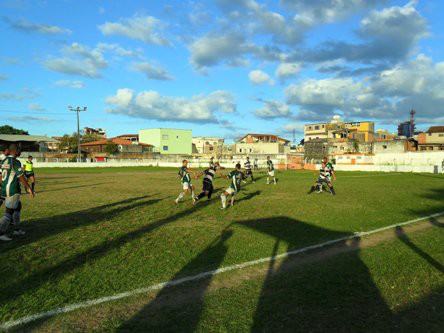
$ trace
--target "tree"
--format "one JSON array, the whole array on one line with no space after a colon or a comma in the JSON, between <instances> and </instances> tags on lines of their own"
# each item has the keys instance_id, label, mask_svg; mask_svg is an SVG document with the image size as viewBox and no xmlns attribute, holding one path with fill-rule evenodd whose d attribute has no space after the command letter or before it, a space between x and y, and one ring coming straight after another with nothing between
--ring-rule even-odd
<instances>
[{"instance_id":1,"label":"tree","mask_svg":"<svg viewBox=\"0 0 444 333\"><path fill-rule=\"evenodd\" d=\"M100 140L104 139L102 138L104 137L97 134L84 134L82 135L81 136L81 143L86 143Z\"/></svg>"},{"instance_id":2,"label":"tree","mask_svg":"<svg viewBox=\"0 0 444 333\"><path fill-rule=\"evenodd\" d=\"M17 129L9 125L2 125L4 126L0 126L0 134L6 134L23 135L29 135L29 133L27 131L19 129Z\"/></svg>"},{"instance_id":3,"label":"tree","mask_svg":"<svg viewBox=\"0 0 444 333\"><path fill-rule=\"evenodd\" d=\"M300 144L300 146L304 146L305 141L304 139L300 140L299 146Z\"/></svg>"},{"instance_id":4,"label":"tree","mask_svg":"<svg viewBox=\"0 0 444 333\"><path fill-rule=\"evenodd\" d=\"M60 150L63 151L65 151L69 153L77 153L77 134L75 133L71 134L73 135L65 134L61 139Z\"/></svg>"},{"instance_id":5,"label":"tree","mask_svg":"<svg viewBox=\"0 0 444 333\"><path fill-rule=\"evenodd\" d=\"M113 142L110 140L109 140L106 145L104 149L105 152L111 155L112 155L118 152L118 145Z\"/></svg>"}]
</instances>

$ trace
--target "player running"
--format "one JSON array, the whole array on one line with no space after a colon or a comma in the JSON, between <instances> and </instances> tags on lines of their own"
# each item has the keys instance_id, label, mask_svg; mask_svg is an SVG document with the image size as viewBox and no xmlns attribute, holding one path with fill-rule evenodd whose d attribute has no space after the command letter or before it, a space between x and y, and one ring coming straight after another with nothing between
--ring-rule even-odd
<instances>
[{"instance_id":1,"label":"player running","mask_svg":"<svg viewBox=\"0 0 444 333\"><path fill-rule=\"evenodd\" d=\"M183 164L179 171L179 177L181 178L182 188L183 190L179 195L175 201L177 205L181 199L187 194L190 189L191 191L191 195L193 203L194 205L195 201L195 198L194 187L191 182L191 178L190 174L194 174L194 172L188 168L188 162L187 160L183 160Z\"/></svg>"},{"instance_id":2,"label":"player running","mask_svg":"<svg viewBox=\"0 0 444 333\"><path fill-rule=\"evenodd\" d=\"M230 185L221 195L222 207L221 209L226 209L226 204L227 198L230 194L231 196L231 206L235 205L234 204L234 199L235 195L239 192L240 188L241 181L246 177L241 171L241 165L239 162L236 166L235 170L231 171L227 176L228 177L226 178L231 180Z\"/></svg>"},{"instance_id":3,"label":"player running","mask_svg":"<svg viewBox=\"0 0 444 333\"><path fill-rule=\"evenodd\" d=\"M249 176L251 176L252 183L255 183L251 166L251 163L248 156L246 159L246 162L244 163L246 179Z\"/></svg>"},{"instance_id":4,"label":"player running","mask_svg":"<svg viewBox=\"0 0 444 333\"><path fill-rule=\"evenodd\" d=\"M32 163L33 158L32 156L28 156L28 159L25 161L24 166L24 174L27 180L31 183L31 186L32 192L36 193L35 192L35 176L33 166L33 161Z\"/></svg>"},{"instance_id":5,"label":"player running","mask_svg":"<svg viewBox=\"0 0 444 333\"><path fill-rule=\"evenodd\" d=\"M20 199L20 183L22 183L30 195L34 198L34 194L31 189L25 178L20 161L16 158L21 154L16 144L11 144L9 148L9 154L1 163L2 184L1 185L1 196L5 198L5 214L0 220L0 241L9 241L12 239L5 235L10 223L14 222L15 229L13 235L23 235L26 233L19 228L20 218L20 213L22 206Z\"/></svg>"},{"instance_id":6,"label":"player running","mask_svg":"<svg viewBox=\"0 0 444 333\"><path fill-rule=\"evenodd\" d=\"M327 168L327 164L324 160L321 165L320 173L318 178L315 184L313 185L308 193L309 194L313 193L317 188L317 193L321 193L322 191L322 187L324 183L327 185L330 190L331 195L335 195L336 193L333 186L331 182L329 169Z\"/></svg>"},{"instance_id":7,"label":"player running","mask_svg":"<svg viewBox=\"0 0 444 333\"><path fill-rule=\"evenodd\" d=\"M214 157L211 157L209 163L209 168L210 168L214 167L215 163L214 161Z\"/></svg>"},{"instance_id":8,"label":"player running","mask_svg":"<svg viewBox=\"0 0 444 333\"><path fill-rule=\"evenodd\" d=\"M273 179L274 185L276 185L276 181L274 167L272 160L271 161L270 156L267 156L267 166L268 170L267 177L267 184L270 184L270 177L274 178Z\"/></svg>"},{"instance_id":9,"label":"player running","mask_svg":"<svg viewBox=\"0 0 444 333\"><path fill-rule=\"evenodd\" d=\"M207 196L209 202L211 199L211 197L214 190L213 183L213 179L219 169L224 169L220 166L219 162L215 162L212 167L209 168L205 170L200 175L204 175L203 182L203 188L202 192L194 199L197 201L201 199L206 196ZM222 176L220 172L219 171L219 175Z\"/></svg>"}]
</instances>

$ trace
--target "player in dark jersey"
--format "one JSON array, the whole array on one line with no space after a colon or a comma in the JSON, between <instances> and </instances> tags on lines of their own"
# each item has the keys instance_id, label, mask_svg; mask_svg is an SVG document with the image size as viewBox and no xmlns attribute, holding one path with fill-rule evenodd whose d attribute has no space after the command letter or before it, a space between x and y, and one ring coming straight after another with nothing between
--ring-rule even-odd
<instances>
[{"instance_id":1,"label":"player in dark jersey","mask_svg":"<svg viewBox=\"0 0 444 333\"><path fill-rule=\"evenodd\" d=\"M214 161L214 157L211 157L209 163L209 168L214 167L215 163Z\"/></svg>"},{"instance_id":2,"label":"player in dark jersey","mask_svg":"<svg viewBox=\"0 0 444 333\"><path fill-rule=\"evenodd\" d=\"M191 175L189 174L194 174L194 172L188 168L188 162L187 160L183 160L183 164L181 168L179 170L179 178L180 176L183 191L181 192L175 201L177 205L181 199L187 194L190 189L193 203L194 205L195 201L194 187L191 181Z\"/></svg>"},{"instance_id":3,"label":"player in dark jersey","mask_svg":"<svg viewBox=\"0 0 444 333\"><path fill-rule=\"evenodd\" d=\"M270 156L267 156L267 170L268 168L267 177L267 184L270 184L270 178L274 179L273 180L274 185L276 185L276 181L274 167L272 160L271 161Z\"/></svg>"},{"instance_id":4,"label":"player in dark jersey","mask_svg":"<svg viewBox=\"0 0 444 333\"><path fill-rule=\"evenodd\" d=\"M227 198L230 194L231 196L231 206L235 205L234 204L234 198L236 194L240 191L241 181L246 177L244 173L241 172L241 164L237 162L235 170L231 171L227 176L227 179L230 179L230 186L221 194L222 208L220 209L226 209L226 204Z\"/></svg>"},{"instance_id":5,"label":"player in dark jersey","mask_svg":"<svg viewBox=\"0 0 444 333\"><path fill-rule=\"evenodd\" d=\"M330 194L334 195L336 194L335 190L331 182L329 170L327 168L327 164L323 161L321 165L320 173L318 178L316 182L311 188L308 194L310 194L317 190L318 194L322 192L322 187L324 183L327 185L330 190Z\"/></svg>"},{"instance_id":6,"label":"player in dark jersey","mask_svg":"<svg viewBox=\"0 0 444 333\"><path fill-rule=\"evenodd\" d=\"M224 169L220 166L219 162L215 162L212 167L209 168L205 170L200 175L204 175L203 182L203 188L202 192L194 199L197 201L201 199L206 196L207 196L209 202L211 199L211 197L214 190L213 183L213 179L215 176L219 169ZM221 176L220 171L219 174Z\"/></svg>"},{"instance_id":7,"label":"player in dark jersey","mask_svg":"<svg viewBox=\"0 0 444 333\"><path fill-rule=\"evenodd\" d=\"M252 183L255 183L251 166L251 163L248 156L246 159L246 162L244 163L246 179L249 176L251 176Z\"/></svg>"}]
</instances>

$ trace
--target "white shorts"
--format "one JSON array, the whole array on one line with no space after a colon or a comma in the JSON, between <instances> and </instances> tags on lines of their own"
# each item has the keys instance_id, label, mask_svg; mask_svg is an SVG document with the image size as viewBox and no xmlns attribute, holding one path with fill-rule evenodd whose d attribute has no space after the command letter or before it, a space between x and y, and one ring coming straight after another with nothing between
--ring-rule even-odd
<instances>
[{"instance_id":1,"label":"white shorts","mask_svg":"<svg viewBox=\"0 0 444 333\"><path fill-rule=\"evenodd\" d=\"M11 209L17 209L20 202L20 194L16 194L10 197L6 197L5 200L5 207Z\"/></svg>"},{"instance_id":2,"label":"white shorts","mask_svg":"<svg viewBox=\"0 0 444 333\"><path fill-rule=\"evenodd\" d=\"M268 176L274 177L275 173L274 174L274 170L272 171L268 171Z\"/></svg>"},{"instance_id":3,"label":"white shorts","mask_svg":"<svg viewBox=\"0 0 444 333\"><path fill-rule=\"evenodd\" d=\"M192 184L187 182L184 182L183 184L182 182L183 190L187 190L191 188L192 186Z\"/></svg>"},{"instance_id":4,"label":"white shorts","mask_svg":"<svg viewBox=\"0 0 444 333\"><path fill-rule=\"evenodd\" d=\"M225 192L229 194L230 195L235 195L237 192L232 188L230 187L226 189Z\"/></svg>"}]
</instances>

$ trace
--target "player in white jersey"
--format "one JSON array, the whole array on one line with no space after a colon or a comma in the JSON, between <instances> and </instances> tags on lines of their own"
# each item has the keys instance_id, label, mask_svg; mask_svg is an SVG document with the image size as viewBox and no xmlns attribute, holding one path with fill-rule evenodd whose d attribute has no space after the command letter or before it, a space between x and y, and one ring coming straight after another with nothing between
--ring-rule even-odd
<instances>
[{"instance_id":1,"label":"player in white jersey","mask_svg":"<svg viewBox=\"0 0 444 333\"><path fill-rule=\"evenodd\" d=\"M207 196L209 202L211 199L211 197L214 190L213 183L213 179L215 176L219 169L224 169L220 166L219 162L215 162L212 167L209 168L202 172L201 175L204 175L203 182L203 188L202 192L194 199L197 201L201 199L206 196ZM219 176L221 176L221 174L219 171Z\"/></svg>"},{"instance_id":2,"label":"player in white jersey","mask_svg":"<svg viewBox=\"0 0 444 333\"><path fill-rule=\"evenodd\" d=\"M276 181L274 167L272 160L271 161L270 156L267 156L267 166L268 170L267 175L267 184L270 184L270 176L273 180L275 186L276 185Z\"/></svg>"},{"instance_id":3,"label":"player in white jersey","mask_svg":"<svg viewBox=\"0 0 444 333\"><path fill-rule=\"evenodd\" d=\"M311 188L308 194L310 194L317 190L317 194L322 192L322 187L324 183L328 186L329 189L331 194L334 195L336 194L335 190L331 182L329 168L328 170L327 165L328 164L323 161L321 165L320 173L318 178L316 182Z\"/></svg>"},{"instance_id":4,"label":"player in white jersey","mask_svg":"<svg viewBox=\"0 0 444 333\"><path fill-rule=\"evenodd\" d=\"M251 177L252 183L255 183L252 170L251 163L249 159L247 156L246 161L244 164L246 179L249 175Z\"/></svg>"}]
</instances>

